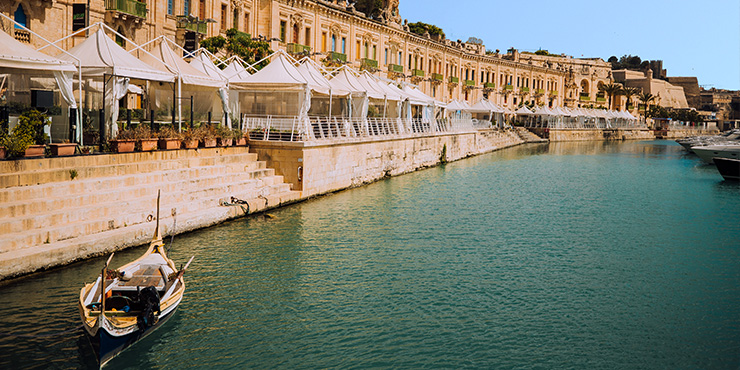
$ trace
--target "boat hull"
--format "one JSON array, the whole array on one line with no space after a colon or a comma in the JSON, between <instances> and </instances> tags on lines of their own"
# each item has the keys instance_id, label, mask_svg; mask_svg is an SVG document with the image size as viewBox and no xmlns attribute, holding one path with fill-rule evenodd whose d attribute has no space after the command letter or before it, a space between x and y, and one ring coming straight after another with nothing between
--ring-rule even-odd
<instances>
[{"instance_id":1,"label":"boat hull","mask_svg":"<svg viewBox=\"0 0 740 370\"><path fill-rule=\"evenodd\" d=\"M740 159L740 146L705 146L703 147L692 147L692 151L698 156L706 163L713 163L712 159L716 157L734 159Z\"/></svg>"},{"instance_id":2,"label":"boat hull","mask_svg":"<svg viewBox=\"0 0 740 370\"><path fill-rule=\"evenodd\" d=\"M712 158L718 170L723 177L727 181L740 181L740 160L736 159L720 158Z\"/></svg>"},{"instance_id":3,"label":"boat hull","mask_svg":"<svg viewBox=\"0 0 740 370\"><path fill-rule=\"evenodd\" d=\"M100 367L102 367L119 354L126 349L147 336L166 323L175 313L180 302L179 301L172 307L160 315L156 324L142 330L137 328L132 332L122 335L117 335L110 332L104 327L99 327L97 331L93 333L86 330L89 339L94 350Z\"/></svg>"}]
</instances>

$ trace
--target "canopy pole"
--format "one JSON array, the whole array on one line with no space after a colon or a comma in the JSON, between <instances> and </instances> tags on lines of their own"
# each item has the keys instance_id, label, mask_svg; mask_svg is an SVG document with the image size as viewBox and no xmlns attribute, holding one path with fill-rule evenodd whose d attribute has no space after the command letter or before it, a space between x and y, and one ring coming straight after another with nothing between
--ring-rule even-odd
<instances>
[{"instance_id":1,"label":"canopy pole","mask_svg":"<svg viewBox=\"0 0 740 370\"><path fill-rule=\"evenodd\" d=\"M182 111L181 100L181 75L178 75L177 93L177 97L178 121L178 131L182 131L182 114L181 109Z\"/></svg>"}]
</instances>

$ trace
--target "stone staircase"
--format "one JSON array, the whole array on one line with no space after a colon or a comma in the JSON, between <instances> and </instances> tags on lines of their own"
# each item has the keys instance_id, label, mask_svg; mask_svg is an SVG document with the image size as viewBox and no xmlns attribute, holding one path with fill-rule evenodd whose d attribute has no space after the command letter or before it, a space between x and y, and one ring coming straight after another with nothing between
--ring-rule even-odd
<instances>
[{"instance_id":1,"label":"stone staircase","mask_svg":"<svg viewBox=\"0 0 740 370\"><path fill-rule=\"evenodd\" d=\"M212 225L245 214L272 208L301 199L301 192L291 190L291 185L286 183L245 147L218 148L97 155L0 162L0 279L148 242L154 232L157 191L161 190L160 224L163 235L188 231ZM246 201L243 206L231 206L231 197Z\"/></svg>"},{"instance_id":2,"label":"stone staircase","mask_svg":"<svg viewBox=\"0 0 740 370\"><path fill-rule=\"evenodd\" d=\"M545 143L549 141L540 137L530 131L526 128L522 127L514 127L516 133L524 142L529 143Z\"/></svg>"}]
</instances>

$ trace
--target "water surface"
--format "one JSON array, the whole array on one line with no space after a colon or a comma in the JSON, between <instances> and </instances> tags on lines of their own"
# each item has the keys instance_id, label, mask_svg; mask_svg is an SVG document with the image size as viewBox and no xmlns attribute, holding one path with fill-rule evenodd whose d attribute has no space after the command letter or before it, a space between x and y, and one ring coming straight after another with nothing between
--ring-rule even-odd
<instances>
[{"instance_id":1,"label":"water surface","mask_svg":"<svg viewBox=\"0 0 740 370\"><path fill-rule=\"evenodd\" d=\"M737 369L740 364L740 222L740 185L725 183L713 167L704 165L672 142L570 143L521 146L378 182L270 212L277 218L250 217L177 237L171 255L178 263L197 256L187 275L187 295L175 317L156 333L112 361L106 368L212 368L277 369L355 368L648 369ZM95 259L0 285L0 333L43 335L73 329L78 325L76 300L83 282L94 280L104 260ZM81 331L41 339L0 336L0 368L91 368L90 349ZM117 267L139 256L143 248L116 253L112 264Z\"/></svg>"}]
</instances>

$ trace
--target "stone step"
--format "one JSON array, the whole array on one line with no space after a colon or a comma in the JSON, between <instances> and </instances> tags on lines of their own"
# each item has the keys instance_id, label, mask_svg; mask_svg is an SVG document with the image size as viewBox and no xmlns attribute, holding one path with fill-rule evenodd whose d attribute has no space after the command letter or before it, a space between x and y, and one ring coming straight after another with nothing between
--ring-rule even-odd
<instances>
[{"instance_id":1,"label":"stone step","mask_svg":"<svg viewBox=\"0 0 740 370\"><path fill-rule=\"evenodd\" d=\"M170 170L151 173L133 174L121 177L102 179L84 179L59 183L53 183L37 186L19 187L0 189L0 199L8 199L8 201L0 202L0 219L7 217L14 217L32 213L45 212L48 208L37 209L34 202L51 200L58 202L51 207L62 207L69 204L78 204L77 199L100 193L100 189L105 189L109 192L149 184L181 182L188 182L198 178L220 177L225 173L244 175L250 178L257 178L261 176L270 176L274 174L274 169L267 169L264 162L259 161L229 166L200 167L181 170Z\"/></svg>"},{"instance_id":2,"label":"stone step","mask_svg":"<svg viewBox=\"0 0 740 370\"><path fill-rule=\"evenodd\" d=\"M15 186L42 184L66 181L70 179L70 170L78 171L78 176L88 178L115 176L130 173L180 168L190 166L205 166L223 163L248 162L257 160L257 154L246 152L246 146L241 149L226 149L206 151L204 156L199 157L187 151L164 151L140 153L98 155L11 161L0 161L0 189ZM223 151L245 151L241 153L235 153L228 155L222 155Z\"/></svg>"},{"instance_id":3,"label":"stone step","mask_svg":"<svg viewBox=\"0 0 740 370\"><path fill-rule=\"evenodd\" d=\"M140 224L147 222L147 216L153 215L156 202L156 195L140 197L128 202L113 201L108 204L99 205L95 208L85 207L64 210L54 214L11 221L10 224L19 224L24 229L20 231L1 232L5 236L0 243L0 253L10 252L29 247L52 243L82 236ZM224 186L217 186L190 191L184 190L179 192L174 189L164 193L161 203L163 208L161 212L163 216L170 214L172 209L176 209L178 214L191 214L219 206L221 200L233 196L242 199L266 199L269 206L280 204L285 196L276 196L275 194L289 193L291 201L299 199L300 193L290 191L290 184L282 183L282 176L269 176L259 180L251 179ZM121 209L126 209L125 215L116 212ZM13 227L6 225L0 223L0 227ZM179 199L180 203L175 203L174 199Z\"/></svg>"}]
</instances>

